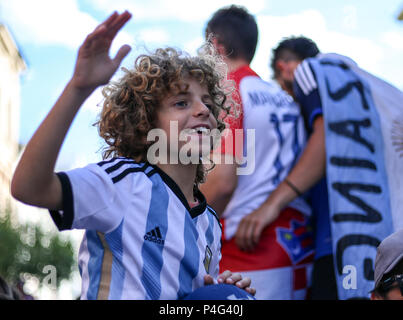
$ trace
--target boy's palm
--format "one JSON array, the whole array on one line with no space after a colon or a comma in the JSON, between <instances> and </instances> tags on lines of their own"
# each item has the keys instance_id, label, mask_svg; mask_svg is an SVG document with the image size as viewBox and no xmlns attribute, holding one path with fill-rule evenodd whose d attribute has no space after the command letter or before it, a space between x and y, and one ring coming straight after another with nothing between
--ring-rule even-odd
<instances>
[{"instance_id":1,"label":"boy's palm","mask_svg":"<svg viewBox=\"0 0 403 320\"><path fill-rule=\"evenodd\" d=\"M73 78L73 82L76 87L82 89L93 89L108 82L115 72L123 59L129 52L131 48L127 45L122 46L113 60L109 55L109 50L112 42L117 33L131 17L130 13L126 12L121 14L114 13L104 22L100 25L90 34L87 37L79 50Z\"/></svg>"}]
</instances>

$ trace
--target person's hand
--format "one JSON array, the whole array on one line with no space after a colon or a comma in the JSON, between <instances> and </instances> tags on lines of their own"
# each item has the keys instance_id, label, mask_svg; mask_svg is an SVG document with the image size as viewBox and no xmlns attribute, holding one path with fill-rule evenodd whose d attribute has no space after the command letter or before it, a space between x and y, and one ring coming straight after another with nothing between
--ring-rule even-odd
<instances>
[{"instance_id":1,"label":"person's hand","mask_svg":"<svg viewBox=\"0 0 403 320\"><path fill-rule=\"evenodd\" d=\"M244 290L254 296L256 292L255 288L250 287L251 283L251 279L247 277L243 278L241 274L239 273L232 273L231 271L227 270L226 270L218 276L217 281L220 284L232 284L238 287L239 288ZM210 285L214 284L214 280L210 275L206 275L204 278L204 284L206 285Z\"/></svg>"},{"instance_id":2,"label":"person's hand","mask_svg":"<svg viewBox=\"0 0 403 320\"><path fill-rule=\"evenodd\" d=\"M101 24L90 34L86 38L79 50L73 77L71 82L76 89L93 90L98 86L106 84L116 71L122 61L130 51L131 47L127 45L122 46L116 55L112 60L109 56L109 51L113 40L119 31L131 17L131 14L127 11L121 14L115 12L106 20Z\"/></svg>"},{"instance_id":3,"label":"person's hand","mask_svg":"<svg viewBox=\"0 0 403 320\"><path fill-rule=\"evenodd\" d=\"M235 242L240 249L244 251L249 251L253 250L258 243L263 229L275 220L276 220L280 213L281 209L274 205L269 205L267 204L262 206L245 217L241 221L238 227L237 231L235 235Z\"/></svg>"}]
</instances>

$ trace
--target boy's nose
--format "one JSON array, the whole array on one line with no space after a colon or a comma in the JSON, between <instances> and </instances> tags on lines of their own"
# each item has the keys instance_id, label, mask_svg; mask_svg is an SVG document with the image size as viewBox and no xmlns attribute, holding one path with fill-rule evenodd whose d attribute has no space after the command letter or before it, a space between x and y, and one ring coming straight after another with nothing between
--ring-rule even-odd
<instances>
[{"instance_id":1,"label":"boy's nose","mask_svg":"<svg viewBox=\"0 0 403 320\"><path fill-rule=\"evenodd\" d=\"M208 106L204 103L201 101L197 101L199 102L195 103L195 115L198 116L208 116L210 114L210 110Z\"/></svg>"}]
</instances>

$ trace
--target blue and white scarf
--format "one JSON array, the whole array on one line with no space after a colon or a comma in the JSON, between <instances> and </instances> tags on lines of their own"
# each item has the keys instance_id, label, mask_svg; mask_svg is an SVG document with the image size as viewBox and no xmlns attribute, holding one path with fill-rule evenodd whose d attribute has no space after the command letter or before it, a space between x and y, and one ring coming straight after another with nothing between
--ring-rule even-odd
<instances>
[{"instance_id":1,"label":"blue and white scarf","mask_svg":"<svg viewBox=\"0 0 403 320\"><path fill-rule=\"evenodd\" d=\"M395 230L403 227L403 158L399 158L392 135L403 118L403 93L394 87L362 70L349 58L333 54L329 54L308 60L316 75L323 109L325 123L327 183L329 194L329 203L333 250L339 299L351 299L368 298L374 285L374 264L377 247L381 241Z\"/></svg>"}]
</instances>

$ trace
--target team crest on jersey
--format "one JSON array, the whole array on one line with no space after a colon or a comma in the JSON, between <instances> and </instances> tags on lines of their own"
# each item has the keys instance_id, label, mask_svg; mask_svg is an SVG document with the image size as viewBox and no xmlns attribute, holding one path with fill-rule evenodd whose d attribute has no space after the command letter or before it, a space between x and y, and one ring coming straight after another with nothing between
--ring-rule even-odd
<instances>
[{"instance_id":1,"label":"team crest on jersey","mask_svg":"<svg viewBox=\"0 0 403 320\"><path fill-rule=\"evenodd\" d=\"M209 269L212 256L212 252L208 245L207 244L205 251L205 256L203 261L206 272L209 273Z\"/></svg>"},{"instance_id":2,"label":"team crest on jersey","mask_svg":"<svg viewBox=\"0 0 403 320\"><path fill-rule=\"evenodd\" d=\"M292 219L290 225L291 225L289 229L282 227L276 228L276 233L277 241L283 248L288 254L294 265L303 260L314 252L313 235L311 228L307 226L306 222L301 222Z\"/></svg>"},{"instance_id":3,"label":"team crest on jersey","mask_svg":"<svg viewBox=\"0 0 403 320\"><path fill-rule=\"evenodd\" d=\"M157 225L157 227L148 232L144 235L144 240L156 243L157 244L164 245L164 241L165 242L163 238L159 227Z\"/></svg>"}]
</instances>

